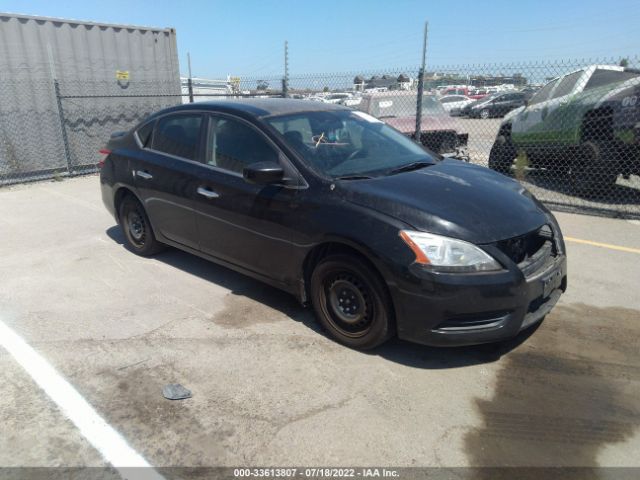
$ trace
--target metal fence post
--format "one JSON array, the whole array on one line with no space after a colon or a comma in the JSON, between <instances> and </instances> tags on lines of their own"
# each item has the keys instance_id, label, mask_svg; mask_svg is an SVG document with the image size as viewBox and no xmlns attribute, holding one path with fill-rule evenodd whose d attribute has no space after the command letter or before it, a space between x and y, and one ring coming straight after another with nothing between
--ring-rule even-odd
<instances>
[{"instance_id":1,"label":"metal fence post","mask_svg":"<svg viewBox=\"0 0 640 480\"><path fill-rule=\"evenodd\" d=\"M72 168L71 157L66 128L66 124L62 102L62 97L60 93L60 89L58 80L54 78L54 88L56 97L58 114L60 123L65 156L67 164L67 171L70 176L72 173Z\"/></svg>"},{"instance_id":2,"label":"metal fence post","mask_svg":"<svg viewBox=\"0 0 640 480\"><path fill-rule=\"evenodd\" d=\"M415 134L414 136L417 141L421 142L421 126L422 108L424 85L424 70L422 67L419 72L418 79L417 97L416 112Z\"/></svg>"},{"instance_id":3,"label":"metal fence post","mask_svg":"<svg viewBox=\"0 0 640 480\"><path fill-rule=\"evenodd\" d=\"M415 137L417 141L421 142L421 130L422 108L424 85L424 80L426 64L426 52L427 44L428 26L428 22L425 22L423 42L422 61L422 65L419 71L418 80L416 112Z\"/></svg>"},{"instance_id":4,"label":"metal fence post","mask_svg":"<svg viewBox=\"0 0 640 480\"><path fill-rule=\"evenodd\" d=\"M283 98L288 98L288 82L289 78L288 59L288 41L285 41L284 46L284 76L282 82L282 94Z\"/></svg>"},{"instance_id":5,"label":"metal fence post","mask_svg":"<svg viewBox=\"0 0 640 480\"><path fill-rule=\"evenodd\" d=\"M189 99L189 103L193 103L194 101L193 86L191 77L189 77L188 80L188 89Z\"/></svg>"},{"instance_id":6,"label":"metal fence post","mask_svg":"<svg viewBox=\"0 0 640 480\"><path fill-rule=\"evenodd\" d=\"M194 103L193 87L192 78L191 61L189 52L187 52L188 70L188 85L189 103Z\"/></svg>"}]
</instances>

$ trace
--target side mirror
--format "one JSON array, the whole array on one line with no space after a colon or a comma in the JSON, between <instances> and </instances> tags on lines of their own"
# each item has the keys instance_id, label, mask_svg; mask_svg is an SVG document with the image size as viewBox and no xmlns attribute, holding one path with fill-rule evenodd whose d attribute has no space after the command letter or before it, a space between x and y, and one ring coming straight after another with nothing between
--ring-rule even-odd
<instances>
[{"instance_id":1,"label":"side mirror","mask_svg":"<svg viewBox=\"0 0 640 480\"><path fill-rule=\"evenodd\" d=\"M250 183L266 185L281 182L284 177L284 170L277 162L271 161L255 162L243 169L243 176L246 181Z\"/></svg>"}]
</instances>

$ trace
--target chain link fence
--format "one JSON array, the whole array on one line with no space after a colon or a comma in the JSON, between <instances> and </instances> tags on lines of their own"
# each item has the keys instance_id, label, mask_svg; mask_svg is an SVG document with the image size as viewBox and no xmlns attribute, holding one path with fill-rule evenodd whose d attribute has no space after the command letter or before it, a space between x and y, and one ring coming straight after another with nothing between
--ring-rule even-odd
<instances>
[{"instance_id":1,"label":"chain link fence","mask_svg":"<svg viewBox=\"0 0 640 480\"><path fill-rule=\"evenodd\" d=\"M0 185L96 171L97 154L113 131L127 130L156 110L191 101L251 97L286 97L309 101L341 104L378 118L419 141L434 152L484 166L514 177L552 208L629 218L640 218L640 81L639 58L609 58L554 62L433 67L422 73L417 67L334 74L292 75L288 77L230 77L225 80L184 79L180 91L174 82L89 82L78 80L55 81L50 79L22 81L0 80L0 106ZM422 81L424 94L419 100L417 93Z\"/></svg>"}]
</instances>

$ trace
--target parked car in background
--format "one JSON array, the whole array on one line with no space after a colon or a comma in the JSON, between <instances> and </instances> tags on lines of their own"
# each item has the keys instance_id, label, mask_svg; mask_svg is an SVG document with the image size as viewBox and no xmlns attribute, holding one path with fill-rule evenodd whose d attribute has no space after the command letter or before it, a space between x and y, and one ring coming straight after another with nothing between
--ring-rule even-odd
<instances>
[{"instance_id":1,"label":"parked car in background","mask_svg":"<svg viewBox=\"0 0 640 480\"><path fill-rule=\"evenodd\" d=\"M340 102L340 104L346 106L351 107L355 107L361 103L362 99L362 95L354 95L353 97L347 98Z\"/></svg>"},{"instance_id":2,"label":"parked car in background","mask_svg":"<svg viewBox=\"0 0 640 480\"><path fill-rule=\"evenodd\" d=\"M450 87L448 88L444 88L438 91L439 95L441 96L456 95L460 95L467 96L470 94L471 90L467 87Z\"/></svg>"},{"instance_id":3,"label":"parked car in background","mask_svg":"<svg viewBox=\"0 0 640 480\"><path fill-rule=\"evenodd\" d=\"M468 108L463 109L464 113L471 118L480 118L485 119L495 117L501 117L505 115L509 112L525 105L528 98L528 94L521 92L509 92L505 93L497 93L486 97L469 105Z\"/></svg>"},{"instance_id":4,"label":"parked car in background","mask_svg":"<svg viewBox=\"0 0 640 480\"><path fill-rule=\"evenodd\" d=\"M353 94L347 93L331 93L324 97L325 101L326 102L332 104L341 104L346 100L351 98Z\"/></svg>"},{"instance_id":5,"label":"parked car in background","mask_svg":"<svg viewBox=\"0 0 640 480\"><path fill-rule=\"evenodd\" d=\"M616 181L618 175L640 174L640 71L613 65L593 65L569 73L552 80L531 97L527 107L519 108L504 118L490 154L489 163L490 168L504 173L508 172L518 152L525 152L530 166L553 169L566 174L576 192L584 194L597 194L610 188Z\"/></svg>"},{"instance_id":6,"label":"parked car in background","mask_svg":"<svg viewBox=\"0 0 640 480\"><path fill-rule=\"evenodd\" d=\"M374 117L342 106L289 99L255 99L191 103L157 112L130 131L111 136L99 171L102 201L123 230L126 247L138 255L151 256L168 244L238 271L295 295L302 304L311 305L320 324L333 339L353 348L370 349L395 336L428 345L465 345L505 340L539 323L557 302L567 286L567 263L562 235L555 217L517 182L483 167L437 156Z\"/></svg>"},{"instance_id":7,"label":"parked car in background","mask_svg":"<svg viewBox=\"0 0 640 480\"><path fill-rule=\"evenodd\" d=\"M463 95L447 95L439 98L440 103L441 103L446 111L452 116L456 116L460 115L463 108L468 105L475 101Z\"/></svg>"},{"instance_id":8,"label":"parked car in background","mask_svg":"<svg viewBox=\"0 0 640 480\"><path fill-rule=\"evenodd\" d=\"M468 97L474 100L479 100L489 95L490 93L485 89L475 89L471 91L470 90Z\"/></svg>"},{"instance_id":9,"label":"parked car in background","mask_svg":"<svg viewBox=\"0 0 640 480\"><path fill-rule=\"evenodd\" d=\"M424 95L422 105L421 127L420 142L434 152L445 155L455 155L466 156L465 150L468 140L468 133L459 131L456 123L449 115L435 95ZM361 102L356 108L384 121L408 136L415 137L417 99L416 92L404 91L391 91L371 94L364 94Z\"/></svg>"}]
</instances>

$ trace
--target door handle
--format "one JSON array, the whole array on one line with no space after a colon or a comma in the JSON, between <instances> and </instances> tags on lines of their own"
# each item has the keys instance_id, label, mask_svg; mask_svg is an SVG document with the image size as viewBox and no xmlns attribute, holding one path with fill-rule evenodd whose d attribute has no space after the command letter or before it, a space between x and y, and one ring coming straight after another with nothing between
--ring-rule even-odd
<instances>
[{"instance_id":1,"label":"door handle","mask_svg":"<svg viewBox=\"0 0 640 480\"><path fill-rule=\"evenodd\" d=\"M197 189L197 193L209 199L219 198L220 196L218 193L211 190L205 187L198 187Z\"/></svg>"},{"instance_id":2,"label":"door handle","mask_svg":"<svg viewBox=\"0 0 640 480\"><path fill-rule=\"evenodd\" d=\"M136 172L135 170L135 175L143 179L148 180L152 179L153 177L153 175L146 171L137 170Z\"/></svg>"}]
</instances>

